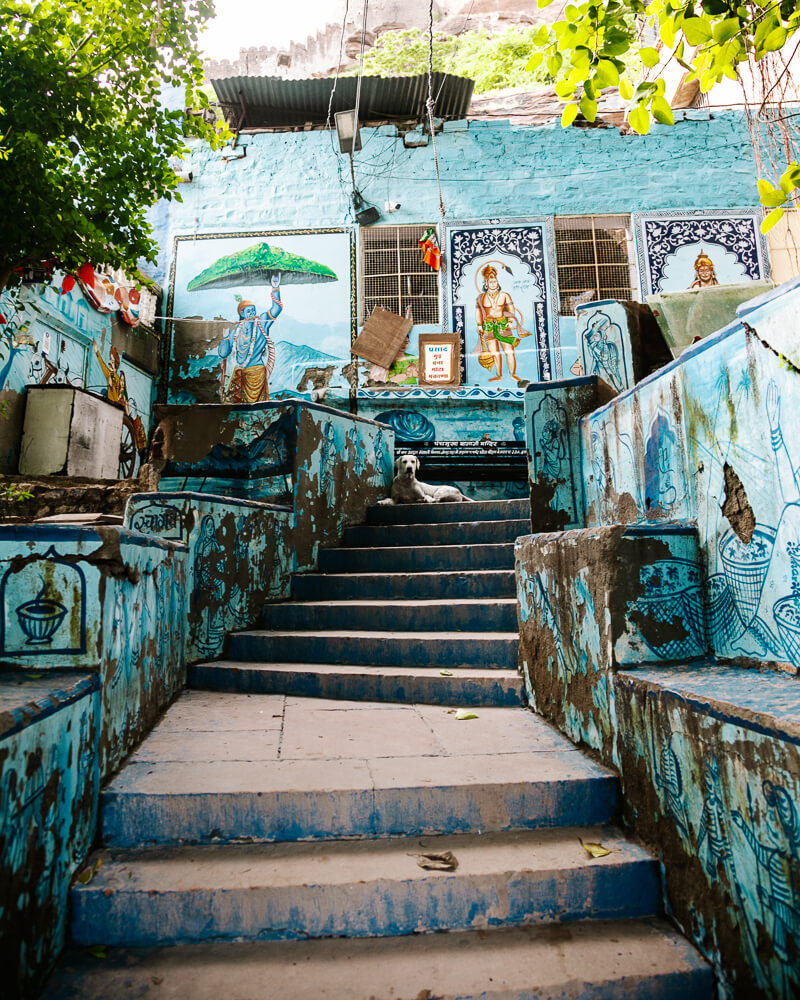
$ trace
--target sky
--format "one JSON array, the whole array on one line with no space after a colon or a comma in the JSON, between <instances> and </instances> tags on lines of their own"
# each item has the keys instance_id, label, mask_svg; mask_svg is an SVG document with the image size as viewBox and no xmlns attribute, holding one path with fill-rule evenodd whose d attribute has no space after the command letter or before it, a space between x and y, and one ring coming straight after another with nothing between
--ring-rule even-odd
<instances>
[{"instance_id":1,"label":"sky","mask_svg":"<svg viewBox=\"0 0 800 1000\"><path fill-rule=\"evenodd\" d=\"M201 47L204 57L210 59L229 59L238 58L240 48L255 46L284 46L290 41L304 41L308 35L313 35L328 22L339 23L339 0L293 0L289 3L278 0L216 0L216 16L209 24L201 39Z\"/></svg>"}]
</instances>

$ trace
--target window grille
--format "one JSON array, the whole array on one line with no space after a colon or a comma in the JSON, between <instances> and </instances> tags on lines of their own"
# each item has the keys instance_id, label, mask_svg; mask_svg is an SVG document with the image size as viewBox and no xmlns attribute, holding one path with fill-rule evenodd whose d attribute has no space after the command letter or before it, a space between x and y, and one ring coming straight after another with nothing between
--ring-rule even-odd
<instances>
[{"instance_id":1,"label":"window grille","mask_svg":"<svg viewBox=\"0 0 800 1000\"><path fill-rule=\"evenodd\" d=\"M436 324L440 323L439 298L439 275L424 263L419 243L431 225L362 227L361 232L361 323L365 321L376 305L403 316L409 307L414 324Z\"/></svg>"},{"instance_id":2,"label":"window grille","mask_svg":"<svg viewBox=\"0 0 800 1000\"><path fill-rule=\"evenodd\" d=\"M638 296L638 281L631 220L630 215L608 216L555 217L555 246L561 315L574 315L576 306L587 302L605 299L630 299Z\"/></svg>"}]
</instances>

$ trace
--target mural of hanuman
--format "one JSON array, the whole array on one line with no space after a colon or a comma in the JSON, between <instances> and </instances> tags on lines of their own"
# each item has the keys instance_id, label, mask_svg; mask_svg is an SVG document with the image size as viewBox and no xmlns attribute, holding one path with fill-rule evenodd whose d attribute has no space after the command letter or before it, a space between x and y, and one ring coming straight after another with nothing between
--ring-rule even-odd
<instances>
[{"instance_id":1,"label":"mural of hanuman","mask_svg":"<svg viewBox=\"0 0 800 1000\"><path fill-rule=\"evenodd\" d=\"M226 330L217 351L222 361L220 381L220 395L223 402L238 403L255 403L269 400L268 380L274 367L276 356L274 342L269 336L270 328L282 311L279 286L281 277L276 274L271 277L271 304L268 310L257 316L255 304L248 300L241 300L238 305L239 319L232 330ZM233 369L226 389L227 360L231 356L233 361Z\"/></svg>"}]
</instances>

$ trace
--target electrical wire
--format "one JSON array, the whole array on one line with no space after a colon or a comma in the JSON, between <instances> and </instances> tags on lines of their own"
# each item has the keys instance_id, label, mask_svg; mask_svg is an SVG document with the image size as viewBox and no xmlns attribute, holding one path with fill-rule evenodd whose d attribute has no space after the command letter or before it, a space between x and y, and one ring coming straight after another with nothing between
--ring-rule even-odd
<instances>
[{"instance_id":1,"label":"electrical wire","mask_svg":"<svg viewBox=\"0 0 800 1000\"><path fill-rule=\"evenodd\" d=\"M344 36L345 37L347 19L349 11L349 0L346 0L345 7L340 36L339 53L337 67L332 88L330 94L326 122L326 128L332 129L331 117L334 99L342 64Z\"/></svg>"}]
</instances>

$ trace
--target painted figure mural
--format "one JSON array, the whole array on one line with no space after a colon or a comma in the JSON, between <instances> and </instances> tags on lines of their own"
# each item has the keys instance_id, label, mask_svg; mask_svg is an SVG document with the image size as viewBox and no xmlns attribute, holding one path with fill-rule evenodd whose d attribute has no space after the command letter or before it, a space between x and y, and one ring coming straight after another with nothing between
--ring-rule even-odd
<instances>
[{"instance_id":1,"label":"painted figure mural","mask_svg":"<svg viewBox=\"0 0 800 1000\"><path fill-rule=\"evenodd\" d=\"M509 375L518 382L523 380L516 374L517 366L515 350L521 339L530 336L530 332L524 329L520 312L516 309L510 294L502 289L499 283L497 266L493 262L484 266L479 273L484 282L476 300L476 319L481 352L479 356L479 363L489 371L494 369L497 373L489 378L490 382L502 380L503 376L503 354L506 360ZM502 263L496 262L501 269L508 270Z\"/></svg>"},{"instance_id":2,"label":"painted figure mural","mask_svg":"<svg viewBox=\"0 0 800 1000\"><path fill-rule=\"evenodd\" d=\"M552 237L552 219L504 226L455 227L448 230L451 330L461 335L466 383L489 387L499 382L513 391L522 383L551 380L561 374L560 348L555 310L553 261L548 251Z\"/></svg>"},{"instance_id":3,"label":"painted figure mural","mask_svg":"<svg viewBox=\"0 0 800 1000\"><path fill-rule=\"evenodd\" d=\"M222 362L220 370L220 398L222 402L241 403L253 403L269 400L268 380L274 368L276 355L274 343L269 335L270 329L282 310L280 295L280 274L271 277L271 303L268 310L257 316L255 303L244 298L238 305L239 320L233 328L224 332L222 341L217 349ZM227 358L232 360L232 369L228 375Z\"/></svg>"},{"instance_id":4,"label":"painted figure mural","mask_svg":"<svg viewBox=\"0 0 800 1000\"><path fill-rule=\"evenodd\" d=\"M170 312L179 320L172 329L169 401L244 404L298 398L349 408L352 381L350 348L355 326L355 299L352 234L345 230L304 230L300 231L208 236L201 239L177 238L170 296Z\"/></svg>"},{"instance_id":5,"label":"painted figure mural","mask_svg":"<svg viewBox=\"0 0 800 1000\"><path fill-rule=\"evenodd\" d=\"M608 315L601 311L593 315L583 336L587 350L585 354L587 365L591 359L591 366L586 373L596 375L618 392L626 387L620 369L621 330L617 324L613 323Z\"/></svg>"},{"instance_id":6,"label":"painted figure mural","mask_svg":"<svg viewBox=\"0 0 800 1000\"><path fill-rule=\"evenodd\" d=\"M719 282L716 277L715 267L711 258L706 253L700 253L697 257L694 263L695 279L689 287L692 289L705 287L718 286Z\"/></svg>"},{"instance_id":7,"label":"painted figure mural","mask_svg":"<svg viewBox=\"0 0 800 1000\"><path fill-rule=\"evenodd\" d=\"M664 212L643 214L636 217L640 278L643 295L757 281L768 276L769 269L765 243L759 229L760 215L756 212L724 210L681 213Z\"/></svg>"}]
</instances>

